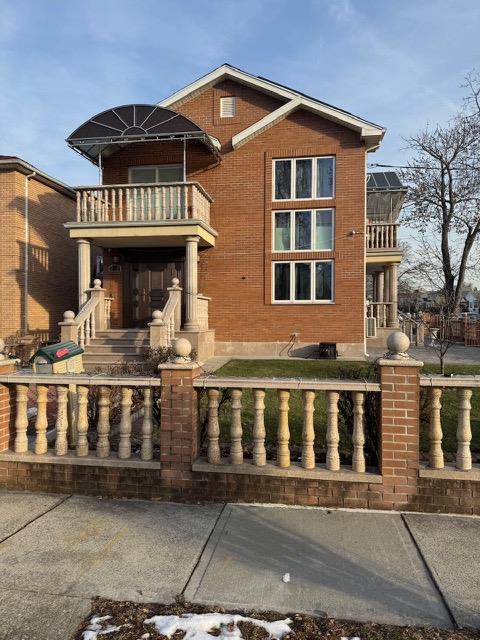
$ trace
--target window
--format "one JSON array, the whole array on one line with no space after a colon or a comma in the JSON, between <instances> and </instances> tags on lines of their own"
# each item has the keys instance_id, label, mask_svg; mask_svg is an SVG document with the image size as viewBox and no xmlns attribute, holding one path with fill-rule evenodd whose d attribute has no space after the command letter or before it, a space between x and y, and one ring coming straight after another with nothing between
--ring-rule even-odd
<instances>
[{"instance_id":1,"label":"window","mask_svg":"<svg viewBox=\"0 0 480 640\"><path fill-rule=\"evenodd\" d=\"M332 251L334 247L334 209L328 209L289 211L273 211L273 251Z\"/></svg>"},{"instance_id":2,"label":"window","mask_svg":"<svg viewBox=\"0 0 480 640\"><path fill-rule=\"evenodd\" d=\"M288 200L333 198L335 191L335 156L327 156L323 157L274 160L274 200Z\"/></svg>"},{"instance_id":3,"label":"window","mask_svg":"<svg viewBox=\"0 0 480 640\"><path fill-rule=\"evenodd\" d=\"M229 97L224 97L220 98L220 117L225 118L230 117L234 117L236 114L236 97L232 96L227 96Z\"/></svg>"},{"instance_id":4,"label":"window","mask_svg":"<svg viewBox=\"0 0 480 640\"><path fill-rule=\"evenodd\" d=\"M333 301L333 261L293 261L289 262L273 262L274 302L320 303Z\"/></svg>"},{"instance_id":5,"label":"window","mask_svg":"<svg viewBox=\"0 0 480 640\"><path fill-rule=\"evenodd\" d=\"M179 182L183 181L183 164L167 164L165 165L130 167L129 170L129 180L131 184L144 183L154 183L175 182Z\"/></svg>"}]
</instances>

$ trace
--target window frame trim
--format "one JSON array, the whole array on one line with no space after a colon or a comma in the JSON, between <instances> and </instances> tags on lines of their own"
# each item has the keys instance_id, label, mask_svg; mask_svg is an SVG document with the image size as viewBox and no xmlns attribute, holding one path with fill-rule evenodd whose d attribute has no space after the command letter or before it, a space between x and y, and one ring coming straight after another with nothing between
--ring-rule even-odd
<instances>
[{"instance_id":1,"label":"window frame trim","mask_svg":"<svg viewBox=\"0 0 480 640\"><path fill-rule=\"evenodd\" d=\"M157 178L157 170L159 167L174 168L179 168L183 171L183 163L169 163L165 164L140 165L128 166L128 172L129 184L143 184L141 183L136 183L132 182L132 170L139 169L155 169L156 175ZM164 183L156 181L151 184L174 184L177 182L183 182L183 178L182 180L168 183ZM145 185L150 183L144 183Z\"/></svg>"},{"instance_id":2,"label":"window frame trim","mask_svg":"<svg viewBox=\"0 0 480 640\"><path fill-rule=\"evenodd\" d=\"M289 202L312 201L331 200L336 198L336 155L331 154L326 155L293 157L277 158L273 158L272 167L272 202ZM295 193L296 173L296 162L299 160L312 160L312 196L299 198L294 197ZM316 192L317 190L317 164L316 160L322 158L333 158L333 191L331 196L318 196ZM288 161L293 162L290 179L290 198L278 199L275 197L276 193L275 183L276 171L276 163L282 161Z\"/></svg>"},{"instance_id":3,"label":"window frame trim","mask_svg":"<svg viewBox=\"0 0 480 640\"><path fill-rule=\"evenodd\" d=\"M336 303L335 298L335 260L331 259L307 260L280 260L272 261L271 278L271 304L274 305L325 305L331 305ZM293 298L295 291L295 268L290 267L290 300L275 300L275 264L288 264L293 265L297 263L309 263L311 266L311 283L310 281L311 296L310 300L297 300ZM315 267L316 263L331 263L332 267L331 287L332 291L332 297L328 300L316 300L314 297L316 286L316 272Z\"/></svg>"},{"instance_id":4,"label":"window frame trim","mask_svg":"<svg viewBox=\"0 0 480 640\"><path fill-rule=\"evenodd\" d=\"M300 209L296 208L288 209L276 209L272 210L272 254L293 253L307 253L330 252L335 251L335 241L336 211L335 207L317 207L309 209ZM295 249L295 212L304 212L308 211L315 215L311 225L311 249ZM318 211L331 211L332 225L332 245L330 249L318 249L315 247L316 231L316 219ZM275 249L275 232L276 228L275 223L277 213L290 213L290 249Z\"/></svg>"}]
</instances>

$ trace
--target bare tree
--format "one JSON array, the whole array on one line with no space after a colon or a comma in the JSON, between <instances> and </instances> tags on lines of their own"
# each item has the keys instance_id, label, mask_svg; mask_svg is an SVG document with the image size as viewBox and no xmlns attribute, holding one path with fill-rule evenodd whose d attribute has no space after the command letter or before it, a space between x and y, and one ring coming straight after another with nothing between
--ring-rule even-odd
<instances>
[{"instance_id":1,"label":"bare tree","mask_svg":"<svg viewBox=\"0 0 480 640\"><path fill-rule=\"evenodd\" d=\"M476 247L480 232L480 112L478 108L480 93L475 93L477 85L475 76L470 76L470 96L465 109L460 112L445 126L428 127L406 140L414 156L402 173L409 188L402 221L420 233L420 239L428 253L418 252L419 261L424 272L429 274L428 279L436 281L436 287L442 291L444 298L444 305L450 316L458 311L467 271L477 262Z\"/></svg>"}]
</instances>

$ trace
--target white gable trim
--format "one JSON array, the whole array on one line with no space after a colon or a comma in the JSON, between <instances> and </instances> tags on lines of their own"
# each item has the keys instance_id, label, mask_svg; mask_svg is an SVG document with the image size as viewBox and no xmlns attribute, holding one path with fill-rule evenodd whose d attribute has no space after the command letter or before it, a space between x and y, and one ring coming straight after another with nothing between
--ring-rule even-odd
<instances>
[{"instance_id":1,"label":"white gable trim","mask_svg":"<svg viewBox=\"0 0 480 640\"><path fill-rule=\"evenodd\" d=\"M204 91L222 80L229 78L261 90L274 96L291 99L297 95L292 91L283 89L272 83L258 78L252 75L229 66L230 65L223 65L171 95L160 102L158 106L174 109L193 97Z\"/></svg>"},{"instance_id":2,"label":"white gable trim","mask_svg":"<svg viewBox=\"0 0 480 640\"><path fill-rule=\"evenodd\" d=\"M260 132L272 126L298 108L305 108L323 117L359 132L362 139L366 141L368 147L373 148L378 146L384 135L385 129L356 116L344 112L334 107L306 97L292 90L287 89L267 80L262 79L228 65L224 64L201 78L163 100L159 105L163 107L174 109L222 80L228 78L257 89L275 97L286 100L286 104L237 135L232 140L233 146L241 146Z\"/></svg>"},{"instance_id":3,"label":"white gable trim","mask_svg":"<svg viewBox=\"0 0 480 640\"><path fill-rule=\"evenodd\" d=\"M292 100L242 131L232 137L232 145L234 149L238 148L253 138L269 128L273 126L295 111L301 108L306 109L320 116L359 132L361 139L365 140L368 146L374 146L378 145L384 136L385 130L382 128L369 125L355 117L340 113L336 109L321 105L312 100L301 97L297 97Z\"/></svg>"}]
</instances>

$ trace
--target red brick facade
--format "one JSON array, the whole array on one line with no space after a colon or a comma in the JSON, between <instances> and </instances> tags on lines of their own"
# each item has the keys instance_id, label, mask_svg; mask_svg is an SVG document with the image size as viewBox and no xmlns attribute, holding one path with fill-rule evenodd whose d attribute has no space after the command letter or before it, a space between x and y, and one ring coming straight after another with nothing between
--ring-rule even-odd
<instances>
[{"instance_id":1,"label":"red brick facade","mask_svg":"<svg viewBox=\"0 0 480 640\"><path fill-rule=\"evenodd\" d=\"M200 146L190 145L187 157L187 178L201 183L214 200L211 210L211 225L219 234L215 247L201 252L199 290L212 298L209 311L210 321L218 342L287 342L295 332L302 343L332 342L355 344L363 354L365 282L365 172L366 149L359 133L305 110L298 110L234 151L230 144L233 136L283 104L277 99L229 80L221 82L175 108L221 141L222 161L215 166ZM328 200L285 201L272 205L272 159L282 157L334 155L336 159L336 197ZM328 252L272 254L272 209L309 209L333 207L335 211L335 251ZM333 259L335 265L334 302L322 304L272 304L272 261L287 259ZM153 143L131 146L104 160L104 184L128 182L128 166L182 162L182 148L174 143ZM220 96L235 95L237 99L237 116L228 119L219 117Z\"/></svg>"}]
</instances>

